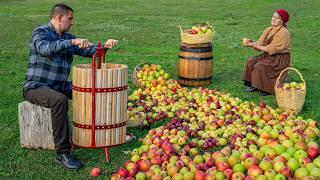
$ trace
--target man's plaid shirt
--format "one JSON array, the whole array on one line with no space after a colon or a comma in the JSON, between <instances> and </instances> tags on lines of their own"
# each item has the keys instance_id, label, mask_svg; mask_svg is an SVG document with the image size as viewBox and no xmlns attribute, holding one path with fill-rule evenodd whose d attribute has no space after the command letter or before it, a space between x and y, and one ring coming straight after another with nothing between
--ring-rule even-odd
<instances>
[{"instance_id":1,"label":"man's plaid shirt","mask_svg":"<svg viewBox=\"0 0 320 180\"><path fill-rule=\"evenodd\" d=\"M68 77L70 72L71 64L73 62L73 58L74 54L87 57L92 57L95 51L96 45L88 49L81 49L71 44L71 39L75 39L75 36L69 33L65 32L60 36L54 29L53 25L50 22L46 25L40 26L33 31L29 46L30 46L30 50L29 63L25 79L24 90L35 88L42 86L47 86L60 92L64 92L71 91L72 86L70 81L68 81Z\"/></svg>"}]
</instances>

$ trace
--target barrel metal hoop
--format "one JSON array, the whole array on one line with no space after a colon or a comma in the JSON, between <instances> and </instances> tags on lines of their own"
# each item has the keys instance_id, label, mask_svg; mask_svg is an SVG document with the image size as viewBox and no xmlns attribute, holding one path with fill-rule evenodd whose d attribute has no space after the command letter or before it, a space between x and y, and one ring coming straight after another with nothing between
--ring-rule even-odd
<instances>
[{"instance_id":1,"label":"barrel metal hoop","mask_svg":"<svg viewBox=\"0 0 320 180\"><path fill-rule=\"evenodd\" d=\"M188 78L180 76L179 77L178 75L179 79L183 80L194 81L204 81L211 80L212 76L204 78Z\"/></svg>"},{"instance_id":2,"label":"barrel metal hoop","mask_svg":"<svg viewBox=\"0 0 320 180\"><path fill-rule=\"evenodd\" d=\"M181 45L180 50L180 51L185 52L201 53L208 52L212 52L212 47L200 48L190 48L182 47Z\"/></svg>"},{"instance_id":3,"label":"barrel metal hoop","mask_svg":"<svg viewBox=\"0 0 320 180\"><path fill-rule=\"evenodd\" d=\"M194 60L213 60L213 56L207 57L188 57L180 56L181 55L177 56L181 59Z\"/></svg>"},{"instance_id":4,"label":"barrel metal hoop","mask_svg":"<svg viewBox=\"0 0 320 180\"><path fill-rule=\"evenodd\" d=\"M125 90L129 87L127 86L122 86L122 87L106 88L95 88L95 92L100 93L116 92ZM77 87L77 86L72 85L72 89L76 91L83 92L92 92L92 88Z\"/></svg>"},{"instance_id":5,"label":"barrel metal hoop","mask_svg":"<svg viewBox=\"0 0 320 180\"><path fill-rule=\"evenodd\" d=\"M112 129L121 127L126 125L126 121L121 123L109 125L96 125L95 124L94 129L97 130ZM73 126L78 128L85 129L92 129L92 125L80 124L73 121L72 124L73 122Z\"/></svg>"}]
</instances>

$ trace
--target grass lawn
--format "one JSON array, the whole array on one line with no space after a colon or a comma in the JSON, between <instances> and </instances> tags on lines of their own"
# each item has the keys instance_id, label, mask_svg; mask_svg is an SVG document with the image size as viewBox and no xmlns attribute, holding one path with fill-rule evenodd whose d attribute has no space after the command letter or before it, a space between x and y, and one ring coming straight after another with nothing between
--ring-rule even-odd
<instances>
[{"instance_id":1,"label":"grass lawn","mask_svg":"<svg viewBox=\"0 0 320 180\"><path fill-rule=\"evenodd\" d=\"M176 63L178 58L180 35L177 25L181 25L186 28L197 22L210 22L215 28L217 33L214 43L214 70L212 84L208 87L228 92L242 99L258 102L263 101L275 108L277 104L274 96L261 97L256 93L243 93L240 78L246 59L257 54L251 49L246 49L241 46L242 37L257 39L265 28L270 25L272 13L278 8L284 8L288 10L291 16L288 28L292 36L291 50L292 54L292 66L298 69L302 74L307 83L307 93L305 105L301 114L305 119L310 118L320 120L320 75L319 68L320 46L319 15L320 3L316 0L281 0L277 1L265 0L183 0L160 0L156 1L140 0L108 0L92 1L78 0L64 0L75 9L75 20L72 32L82 38L87 38L93 42L104 41L108 38L120 39L120 44L107 55L107 62L127 64L131 73L136 65L143 62L161 64L173 79L177 79ZM78 171L67 171L60 167L52 164L56 152L41 150L34 150L24 149L20 147L17 104L22 101L22 90L29 54L28 42L32 31L36 26L48 23L49 11L56 1L27 0L23 1L15 0L8 1L0 0L0 106L0 179L40 179L44 178L53 179L63 179L88 178L90 169L95 166L99 166L103 172L103 177L107 177L118 168L130 155L130 150L140 145L139 141L112 148L109 152L111 159L110 163L104 163L104 154L102 149L79 149L74 152L86 166ZM143 136L147 131L143 129L127 129L139 137ZM90 59L76 57L74 63L89 63ZM293 79L299 80L298 76L293 73ZM130 81L131 91L135 88Z\"/></svg>"}]
</instances>

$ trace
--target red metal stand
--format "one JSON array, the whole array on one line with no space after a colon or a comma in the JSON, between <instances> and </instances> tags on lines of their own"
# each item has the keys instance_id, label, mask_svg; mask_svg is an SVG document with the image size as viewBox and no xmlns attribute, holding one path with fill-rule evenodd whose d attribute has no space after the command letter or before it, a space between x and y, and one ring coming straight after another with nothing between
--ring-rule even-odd
<instances>
[{"instance_id":1,"label":"red metal stand","mask_svg":"<svg viewBox=\"0 0 320 180\"><path fill-rule=\"evenodd\" d=\"M108 147L106 147L105 150L105 154L106 162L109 162L109 156L108 151Z\"/></svg>"}]
</instances>

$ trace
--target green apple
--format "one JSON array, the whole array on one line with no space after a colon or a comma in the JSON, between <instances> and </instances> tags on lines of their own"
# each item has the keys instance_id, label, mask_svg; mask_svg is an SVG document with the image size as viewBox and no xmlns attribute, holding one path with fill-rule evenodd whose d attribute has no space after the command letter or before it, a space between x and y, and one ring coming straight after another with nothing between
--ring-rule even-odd
<instances>
[{"instance_id":1,"label":"green apple","mask_svg":"<svg viewBox=\"0 0 320 180\"><path fill-rule=\"evenodd\" d=\"M277 152L273 149L269 149L269 150L265 152L265 157L269 157L269 158L273 159L277 156Z\"/></svg>"},{"instance_id":2,"label":"green apple","mask_svg":"<svg viewBox=\"0 0 320 180\"><path fill-rule=\"evenodd\" d=\"M232 156L235 156L240 158L241 153L237 150L233 150L232 152Z\"/></svg>"},{"instance_id":3,"label":"green apple","mask_svg":"<svg viewBox=\"0 0 320 180\"><path fill-rule=\"evenodd\" d=\"M280 161L276 162L274 162L273 168L276 172L280 172L285 166L285 163L284 163Z\"/></svg>"},{"instance_id":4,"label":"green apple","mask_svg":"<svg viewBox=\"0 0 320 180\"><path fill-rule=\"evenodd\" d=\"M272 129L273 128L269 125L265 125L263 128L263 130L264 130L269 133Z\"/></svg>"},{"instance_id":5,"label":"green apple","mask_svg":"<svg viewBox=\"0 0 320 180\"><path fill-rule=\"evenodd\" d=\"M280 144L276 144L276 146L275 144L273 148L277 153L279 155L283 153L286 152L287 148Z\"/></svg>"},{"instance_id":6,"label":"green apple","mask_svg":"<svg viewBox=\"0 0 320 180\"><path fill-rule=\"evenodd\" d=\"M268 179L267 176L263 175L260 175L256 177L256 180L267 180Z\"/></svg>"},{"instance_id":7,"label":"green apple","mask_svg":"<svg viewBox=\"0 0 320 180\"><path fill-rule=\"evenodd\" d=\"M305 176L308 176L309 174L308 170L306 169L308 168L298 168L294 173L295 178L298 178L299 179Z\"/></svg>"},{"instance_id":8,"label":"green apple","mask_svg":"<svg viewBox=\"0 0 320 180\"><path fill-rule=\"evenodd\" d=\"M233 167L233 172L243 172L243 174L246 170L245 166L243 164L239 163L237 165L236 163Z\"/></svg>"},{"instance_id":9,"label":"green apple","mask_svg":"<svg viewBox=\"0 0 320 180\"><path fill-rule=\"evenodd\" d=\"M265 153L272 148L268 145L263 145L259 150L260 152Z\"/></svg>"},{"instance_id":10,"label":"green apple","mask_svg":"<svg viewBox=\"0 0 320 180\"><path fill-rule=\"evenodd\" d=\"M267 169L272 169L273 165L272 166L272 161L264 158L259 164L259 167L264 171L269 170Z\"/></svg>"},{"instance_id":11,"label":"green apple","mask_svg":"<svg viewBox=\"0 0 320 180\"><path fill-rule=\"evenodd\" d=\"M287 160L289 160L291 158L291 154L287 153L289 152L285 152L280 155L282 156Z\"/></svg>"},{"instance_id":12,"label":"green apple","mask_svg":"<svg viewBox=\"0 0 320 180\"><path fill-rule=\"evenodd\" d=\"M271 180L275 179L276 173L273 169L269 169L265 171L264 170L264 175L267 175L265 176L269 179L267 180Z\"/></svg>"},{"instance_id":13,"label":"green apple","mask_svg":"<svg viewBox=\"0 0 320 180\"><path fill-rule=\"evenodd\" d=\"M269 133L271 137L271 138L276 139L277 139L279 135L279 131L276 129L272 129Z\"/></svg>"},{"instance_id":14,"label":"green apple","mask_svg":"<svg viewBox=\"0 0 320 180\"><path fill-rule=\"evenodd\" d=\"M317 167L312 163L308 163L306 166L306 168L307 168L310 173L312 169Z\"/></svg>"},{"instance_id":15,"label":"green apple","mask_svg":"<svg viewBox=\"0 0 320 180\"><path fill-rule=\"evenodd\" d=\"M219 172L221 171L217 172L215 175L215 178L218 180L224 180L224 176L223 172Z\"/></svg>"},{"instance_id":16,"label":"green apple","mask_svg":"<svg viewBox=\"0 0 320 180\"><path fill-rule=\"evenodd\" d=\"M288 153L293 157L296 151L297 151L294 147L290 147L287 149L287 153Z\"/></svg>"},{"instance_id":17,"label":"green apple","mask_svg":"<svg viewBox=\"0 0 320 180\"><path fill-rule=\"evenodd\" d=\"M286 177L284 175L280 174L276 174L275 176L275 180L286 180Z\"/></svg>"},{"instance_id":18,"label":"green apple","mask_svg":"<svg viewBox=\"0 0 320 180\"><path fill-rule=\"evenodd\" d=\"M286 147L287 148L293 147L294 145L294 144L291 140L287 139L288 140L284 140L282 143L282 145Z\"/></svg>"},{"instance_id":19,"label":"green apple","mask_svg":"<svg viewBox=\"0 0 320 180\"><path fill-rule=\"evenodd\" d=\"M183 176L183 179L190 180L188 179L192 180L194 177L194 173L189 171L190 172L186 172Z\"/></svg>"},{"instance_id":20,"label":"green apple","mask_svg":"<svg viewBox=\"0 0 320 180\"><path fill-rule=\"evenodd\" d=\"M138 172L135 177L137 180L146 180L147 178L146 179L146 174L142 172Z\"/></svg>"},{"instance_id":21,"label":"green apple","mask_svg":"<svg viewBox=\"0 0 320 180\"><path fill-rule=\"evenodd\" d=\"M227 161L230 166L232 167L239 162L240 162L240 157L232 154L228 159Z\"/></svg>"},{"instance_id":22,"label":"green apple","mask_svg":"<svg viewBox=\"0 0 320 180\"><path fill-rule=\"evenodd\" d=\"M303 157L308 157L307 153L303 150L297 150L294 154L294 158L299 161L299 160L305 158Z\"/></svg>"},{"instance_id":23,"label":"green apple","mask_svg":"<svg viewBox=\"0 0 320 180\"><path fill-rule=\"evenodd\" d=\"M183 180L183 174L179 173L177 173L171 178L178 180ZM153 179L152 177L151 179Z\"/></svg>"},{"instance_id":24,"label":"green apple","mask_svg":"<svg viewBox=\"0 0 320 180\"><path fill-rule=\"evenodd\" d=\"M193 158L193 162L197 164L204 162L204 160L202 156L201 155L197 155Z\"/></svg>"},{"instance_id":25,"label":"green apple","mask_svg":"<svg viewBox=\"0 0 320 180\"><path fill-rule=\"evenodd\" d=\"M313 164L319 168L320 168L320 157L317 157L317 158L313 160Z\"/></svg>"},{"instance_id":26,"label":"green apple","mask_svg":"<svg viewBox=\"0 0 320 180\"><path fill-rule=\"evenodd\" d=\"M191 157L194 157L199 154L199 152L197 148L191 148L189 152L189 155L191 155Z\"/></svg>"},{"instance_id":27,"label":"green apple","mask_svg":"<svg viewBox=\"0 0 320 180\"><path fill-rule=\"evenodd\" d=\"M298 160L294 159L295 158L291 158L289 159L287 164L289 168L293 171L294 171L299 168L300 165L299 164Z\"/></svg>"},{"instance_id":28,"label":"green apple","mask_svg":"<svg viewBox=\"0 0 320 180\"><path fill-rule=\"evenodd\" d=\"M310 172L310 174L311 176L320 177L320 168L313 168ZM311 163L310 162L310 164L311 164Z\"/></svg>"}]
</instances>

